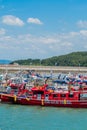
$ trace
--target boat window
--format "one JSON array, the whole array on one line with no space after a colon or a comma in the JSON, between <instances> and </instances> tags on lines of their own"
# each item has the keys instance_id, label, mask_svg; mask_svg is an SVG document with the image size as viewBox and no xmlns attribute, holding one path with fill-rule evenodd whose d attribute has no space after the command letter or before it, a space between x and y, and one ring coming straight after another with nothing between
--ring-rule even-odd
<instances>
[{"instance_id":1,"label":"boat window","mask_svg":"<svg viewBox=\"0 0 87 130\"><path fill-rule=\"evenodd\" d=\"M33 94L44 94L44 92L42 91L34 91Z\"/></svg>"},{"instance_id":2,"label":"boat window","mask_svg":"<svg viewBox=\"0 0 87 130\"><path fill-rule=\"evenodd\" d=\"M53 94L54 99L55 98L59 96L57 94Z\"/></svg>"},{"instance_id":3,"label":"boat window","mask_svg":"<svg viewBox=\"0 0 87 130\"><path fill-rule=\"evenodd\" d=\"M74 97L73 93L71 93L68 95L70 98Z\"/></svg>"},{"instance_id":4,"label":"boat window","mask_svg":"<svg viewBox=\"0 0 87 130\"><path fill-rule=\"evenodd\" d=\"M66 97L66 94L61 94L60 97Z\"/></svg>"},{"instance_id":5,"label":"boat window","mask_svg":"<svg viewBox=\"0 0 87 130\"><path fill-rule=\"evenodd\" d=\"M82 93L84 94L80 94L80 99L87 99L87 93Z\"/></svg>"},{"instance_id":6,"label":"boat window","mask_svg":"<svg viewBox=\"0 0 87 130\"><path fill-rule=\"evenodd\" d=\"M46 94L45 97L48 97L48 94Z\"/></svg>"},{"instance_id":7,"label":"boat window","mask_svg":"<svg viewBox=\"0 0 87 130\"><path fill-rule=\"evenodd\" d=\"M57 94L53 94L54 99L55 98L59 96Z\"/></svg>"}]
</instances>

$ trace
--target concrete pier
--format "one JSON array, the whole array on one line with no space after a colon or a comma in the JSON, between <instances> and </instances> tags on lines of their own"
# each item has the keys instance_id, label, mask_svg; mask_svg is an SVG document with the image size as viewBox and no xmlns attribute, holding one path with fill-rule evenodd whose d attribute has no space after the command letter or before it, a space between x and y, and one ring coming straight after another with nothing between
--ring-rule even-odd
<instances>
[{"instance_id":1,"label":"concrete pier","mask_svg":"<svg viewBox=\"0 0 87 130\"><path fill-rule=\"evenodd\" d=\"M65 67L61 66L30 66L26 65L28 66L24 65L26 66L22 65L0 65L0 70L3 71L13 71L28 70L33 70L37 72L51 72L51 71L55 73L63 72L64 73L72 72L87 73L87 67L70 67L66 66L68 67L63 66Z\"/></svg>"}]
</instances>

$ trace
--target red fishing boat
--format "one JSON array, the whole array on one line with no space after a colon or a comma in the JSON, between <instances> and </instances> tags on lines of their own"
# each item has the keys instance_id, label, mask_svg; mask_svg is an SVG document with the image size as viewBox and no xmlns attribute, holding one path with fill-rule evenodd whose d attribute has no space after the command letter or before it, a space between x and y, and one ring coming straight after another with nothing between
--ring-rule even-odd
<instances>
[{"instance_id":1,"label":"red fishing boat","mask_svg":"<svg viewBox=\"0 0 87 130\"><path fill-rule=\"evenodd\" d=\"M13 94L1 94L1 102L7 101L5 102L7 102L19 104L24 105L34 105L49 106L60 107L64 107L81 108L87 108L87 90L83 89L75 90L74 89L68 90L59 90L47 89L47 85L43 85L45 86L34 86L34 87L30 89L32 90L27 90L25 89L20 92L19 91L17 95Z\"/></svg>"}]
</instances>

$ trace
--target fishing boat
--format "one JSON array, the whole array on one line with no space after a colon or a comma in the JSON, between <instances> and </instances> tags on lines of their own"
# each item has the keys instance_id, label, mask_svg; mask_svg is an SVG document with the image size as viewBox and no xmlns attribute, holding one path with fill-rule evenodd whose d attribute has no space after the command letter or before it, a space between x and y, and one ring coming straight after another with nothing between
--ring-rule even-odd
<instances>
[{"instance_id":1,"label":"fishing boat","mask_svg":"<svg viewBox=\"0 0 87 130\"><path fill-rule=\"evenodd\" d=\"M32 90L27 90L25 89L18 93L17 95L13 94L1 94L0 99L1 102L7 102L16 104L27 105L33 105L48 106L59 107L63 107L80 108L87 108L87 90L83 89L75 90L74 89L70 90L56 90L53 88L48 88L47 84L42 86L35 86L30 89Z\"/></svg>"},{"instance_id":2,"label":"fishing boat","mask_svg":"<svg viewBox=\"0 0 87 130\"><path fill-rule=\"evenodd\" d=\"M25 96L23 95L18 96L17 99L17 103L24 105L35 105L48 106L63 107L81 108L87 108L87 91L85 90L77 90L79 91L72 90L68 91L70 90L66 91L60 90L56 91L58 90L48 89L47 91L46 86L40 86L38 87L33 87L31 91L29 92L26 91L25 94Z\"/></svg>"}]
</instances>

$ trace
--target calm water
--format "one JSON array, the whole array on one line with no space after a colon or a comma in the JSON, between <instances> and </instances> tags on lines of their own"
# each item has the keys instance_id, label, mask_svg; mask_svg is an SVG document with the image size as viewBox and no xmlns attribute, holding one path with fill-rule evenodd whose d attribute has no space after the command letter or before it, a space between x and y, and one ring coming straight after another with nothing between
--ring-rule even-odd
<instances>
[{"instance_id":1,"label":"calm water","mask_svg":"<svg viewBox=\"0 0 87 130\"><path fill-rule=\"evenodd\" d=\"M16 105L0 104L0 130L87 130L87 109L80 109L62 108L47 107L33 106L26 106Z\"/></svg>"}]
</instances>

